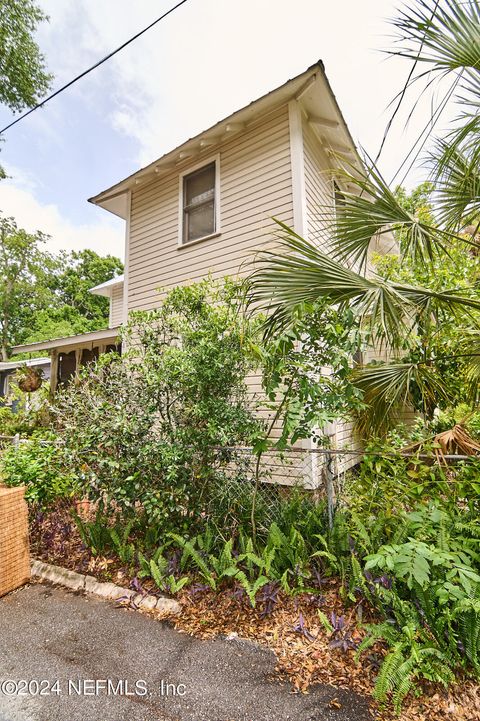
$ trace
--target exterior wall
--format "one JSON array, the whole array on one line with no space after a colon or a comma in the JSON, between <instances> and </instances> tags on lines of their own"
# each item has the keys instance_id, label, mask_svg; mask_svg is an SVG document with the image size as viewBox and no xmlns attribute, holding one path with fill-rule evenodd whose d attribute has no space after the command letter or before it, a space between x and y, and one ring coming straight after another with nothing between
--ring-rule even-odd
<instances>
[{"instance_id":1,"label":"exterior wall","mask_svg":"<svg viewBox=\"0 0 480 721\"><path fill-rule=\"evenodd\" d=\"M308 239L321 247L324 252L328 252L329 246L328 240L327 217L333 204L333 187L330 163L312 127L304 120L302 125L304 154L304 163L307 227Z\"/></svg>"},{"instance_id":2,"label":"exterior wall","mask_svg":"<svg viewBox=\"0 0 480 721\"><path fill-rule=\"evenodd\" d=\"M110 309L109 328L115 328L123 323L124 289L123 283L112 288L112 292L110 300Z\"/></svg>"},{"instance_id":3,"label":"exterior wall","mask_svg":"<svg viewBox=\"0 0 480 721\"><path fill-rule=\"evenodd\" d=\"M255 251L271 242L272 215L291 225L293 217L288 108L283 106L216 147L207 151L192 162L179 165L178 169L132 191L129 237L128 279L128 310L154 308L159 302L158 287L166 289L184 283L197 281L210 273L215 278L231 275L248 274ZM179 173L210 159L217 153L220 157L220 217L221 233L218 237L179 247Z\"/></svg>"},{"instance_id":4,"label":"exterior wall","mask_svg":"<svg viewBox=\"0 0 480 721\"><path fill-rule=\"evenodd\" d=\"M320 141L310 124L304 120L302 124L304 155L304 163L307 227L308 239L319 246L323 252L329 252L329 237L328 226L330 215L333 209L334 197L332 171L329 159L321 145ZM334 424L330 424L323 430L330 438L331 445L335 448L359 449L359 442L354 434L353 423L340 421ZM337 471L343 471L355 463L355 458L351 456L337 458ZM317 463L320 467L323 461L319 456Z\"/></svg>"}]
</instances>

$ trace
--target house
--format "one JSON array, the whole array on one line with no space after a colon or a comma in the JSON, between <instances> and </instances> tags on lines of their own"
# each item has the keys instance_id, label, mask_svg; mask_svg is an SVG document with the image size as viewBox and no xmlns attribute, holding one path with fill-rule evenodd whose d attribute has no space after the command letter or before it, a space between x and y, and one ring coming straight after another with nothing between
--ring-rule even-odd
<instances>
[{"instance_id":1,"label":"house","mask_svg":"<svg viewBox=\"0 0 480 721\"><path fill-rule=\"evenodd\" d=\"M91 290L111 297L110 330L16 349L15 350L52 350L52 373L61 380L94 352L117 342L117 326L126 322L131 311L154 309L162 299L159 291L200 280L209 274L214 278L249 274L255 253L273 244L274 217L293 227L298 234L319 244L329 251L324 210L342 199L342 179L334 174L342 158L352 167L362 168L362 163L325 73L322 62L318 62L296 77L241 109L107 189L90 198L90 202L125 220L125 275ZM344 423L330 429L333 444L339 447L351 440L351 429ZM259 377L248 378L252 392L259 391Z\"/></svg>"},{"instance_id":2,"label":"house","mask_svg":"<svg viewBox=\"0 0 480 721\"><path fill-rule=\"evenodd\" d=\"M23 367L32 368L39 372L43 381L49 381L50 377L50 370L51 362L49 357L41 357L31 359L15 361L4 361L0 362L0 407L7 406L14 408L19 404L14 394L15 378L17 370Z\"/></svg>"},{"instance_id":3,"label":"house","mask_svg":"<svg viewBox=\"0 0 480 721\"><path fill-rule=\"evenodd\" d=\"M54 339L16 346L12 348L12 354L23 353L35 353L48 352L49 374L51 392L55 393L57 386L68 382L76 373L81 366L98 357L99 354L113 350L120 351L121 347L119 331L123 316L123 274L92 288L90 292L97 295L108 297L110 301L109 320L108 328L68 337ZM26 362L19 362L19 366ZM37 359L31 359L30 363Z\"/></svg>"}]
</instances>

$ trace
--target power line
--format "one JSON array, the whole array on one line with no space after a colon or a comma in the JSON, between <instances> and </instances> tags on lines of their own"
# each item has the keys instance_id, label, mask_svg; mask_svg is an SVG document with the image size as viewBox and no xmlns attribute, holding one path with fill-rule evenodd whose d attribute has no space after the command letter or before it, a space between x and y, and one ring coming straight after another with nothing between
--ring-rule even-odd
<instances>
[{"instance_id":1,"label":"power line","mask_svg":"<svg viewBox=\"0 0 480 721\"><path fill-rule=\"evenodd\" d=\"M32 113L43 106L48 102L107 61L133 42L172 13L189 0L182 0L162 15L147 26L93 65L87 69L50 95L42 101L21 115L2 129L0 135L18 123Z\"/></svg>"}]
</instances>

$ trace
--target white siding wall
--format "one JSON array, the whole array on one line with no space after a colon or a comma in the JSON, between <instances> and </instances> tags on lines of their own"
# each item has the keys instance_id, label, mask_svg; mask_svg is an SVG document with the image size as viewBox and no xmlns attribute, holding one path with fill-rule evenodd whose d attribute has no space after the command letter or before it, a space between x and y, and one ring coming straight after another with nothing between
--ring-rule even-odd
<instances>
[{"instance_id":1,"label":"white siding wall","mask_svg":"<svg viewBox=\"0 0 480 721\"><path fill-rule=\"evenodd\" d=\"M303 124L304 160L306 196L307 228L309 241L319 245L324 252L328 252L329 248L328 221L333 208L333 186L330 163L313 128L304 120ZM352 423L338 422L333 425L329 432L331 439L332 446L338 448L358 448L358 442L354 435ZM338 459L338 465L341 470L355 462L352 457Z\"/></svg>"},{"instance_id":2,"label":"white siding wall","mask_svg":"<svg viewBox=\"0 0 480 721\"><path fill-rule=\"evenodd\" d=\"M328 251L328 244L327 217L333 205L333 186L328 159L311 125L304 121L303 126L304 154L305 189L306 195L307 229L309 240L320 246L324 252Z\"/></svg>"},{"instance_id":3,"label":"white siding wall","mask_svg":"<svg viewBox=\"0 0 480 721\"><path fill-rule=\"evenodd\" d=\"M176 285L198 281L209 274L214 278L249 274L256 250L272 245L273 216L277 217L289 225L293 225L293 208L288 107L285 105L204 154L206 162L215 155L220 155L220 218L221 236L178 248L179 224L179 172L188 171L189 163L179 165L179 169L133 190L130 219L128 284L128 310L153 309L160 301L159 287L167 290ZM261 396L261 377L253 373L246 380L252 400ZM196 166L203 160L201 155L192 161L191 166ZM272 411L259 409L262 416L269 417Z\"/></svg>"},{"instance_id":4,"label":"white siding wall","mask_svg":"<svg viewBox=\"0 0 480 721\"><path fill-rule=\"evenodd\" d=\"M133 190L130 224L130 241L128 280L128 309L151 309L159 304L158 287L167 289L176 285L196 281L211 273L214 278L230 275L245 274L251 269L247 264L253 258L254 252L271 240L272 216L278 217L287 223L292 223L292 198L288 111L284 106L204 155L206 162L213 155L220 153L221 236L190 245L178 248L179 208L179 172L188 170L189 164L182 164L177 170ZM191 165L198 165L202 158L196 157Z\"/></svg>"},{"instance_id":5,"label":"white siding wall","mask_svg":"<svg viewBox=\"0 0 480 721\"><path fill-rule=\"evenodd\" d=\"M123 323L123 310L124 286L121 284L112 288L112 294L110 300L110 320L109 327L114 328Z\"/></svg>"}]
</instances>

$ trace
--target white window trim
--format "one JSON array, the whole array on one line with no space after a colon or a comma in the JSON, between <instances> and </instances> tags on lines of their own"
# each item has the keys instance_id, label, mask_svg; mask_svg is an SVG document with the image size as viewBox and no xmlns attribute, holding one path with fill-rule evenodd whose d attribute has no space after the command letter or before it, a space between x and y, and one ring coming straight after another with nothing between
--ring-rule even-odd
<instances>
[{"instance_id":1,"label":"white window trim","mask_svg":"<svg viewBox=\"0 0 480 721\"><path fill-rule=\"evenodd\" d=\"M220 217L221 219L220 204L220 155L218 152L216 155L205 159L193 166L190 166L180 173L179 178L179 216L177 249L179 250L212 238L217 237L221 234ZM215 213L215 232L187 242L183 242L184 205L184 178L189 175L213 163L215 163L215 187L214 191Z\"/></svg>"}]
</instances>

